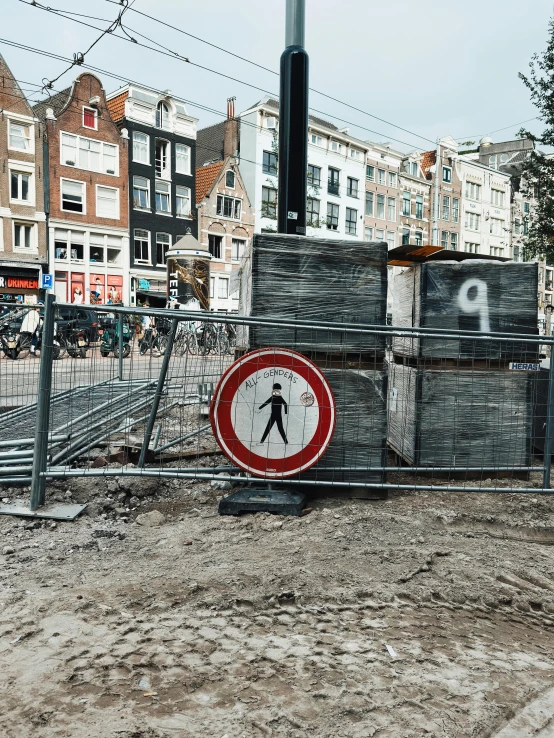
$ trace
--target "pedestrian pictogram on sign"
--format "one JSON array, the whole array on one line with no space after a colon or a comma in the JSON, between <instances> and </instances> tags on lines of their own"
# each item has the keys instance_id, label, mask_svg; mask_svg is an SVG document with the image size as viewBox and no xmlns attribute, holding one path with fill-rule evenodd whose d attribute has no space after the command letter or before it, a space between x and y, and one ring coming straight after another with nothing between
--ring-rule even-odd
<instances>
[{"instance_id":1,"label":"pedestrian pictogram on sign","mask_svg":"<svg viewBox=\"0 0 554 738\"><path fill-rule=\"evenodd\" d=\"M227 457L240 468L254 475L266 478L290 477L308 469L323 455L331 440L335 425L335 403L331 388L321 370L304 356L288 349L267 348L250 352L234 363L226 370L216 388L210 407L210 419L216 440Z\"/></svg>"}]
</instances>

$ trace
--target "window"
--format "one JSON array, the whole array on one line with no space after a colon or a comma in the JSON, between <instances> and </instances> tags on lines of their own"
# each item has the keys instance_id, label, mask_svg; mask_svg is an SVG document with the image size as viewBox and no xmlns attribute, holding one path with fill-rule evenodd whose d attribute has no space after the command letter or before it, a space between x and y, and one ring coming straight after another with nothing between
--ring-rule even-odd
<instances>
[{"instance_id":1,"label":"window","mask_svg":"<svg viewBox=\"0 0 554 738\"><path fill-rule=\"evenodd\" d=\"M148 231L140 229L134 229L134 259L135 263L139 263L150 264L150 235Z\"/></svg>"},{"instance_id":2,"label":"window","mask_svg":"<svg viewBox=\"0 0 554 738\"><path fill-rule=\"evenodd\" d=\"M263 172L274 176L277 175L277 156L275 153L267 151L263 151Z\"/></svg>"},{"instance_id":3,"label":"window","mask_svg":"<svg viewBox=\"0 0 554 738\"><path fill-rule=\"evenodd\" d=\"M346 233L352 235L356 235L357 217L357 210L350 208L346 208Z\"/></svg>"},{"instance_id":4,"label":"window","mask_svg":"<svg viewBox=\"0 0 554 738\"><path fill-rule=\"evenodd\" d=\"M188 175L191 175L191 166L190 147L183 144L175 144L175 168L177 173Z\"/></svg>"},{"instance_id":5,"label":"window","mask_svg":"<svg viewBox=\"0 0 554 738\"><path fill-rule=\"evenodd\" d=\"M316 199L312 198L307 198L307 225L314 227L319 227L320 207L320 201Z\"/></svg>"},{"instance_id":6,"label":"window","mask_svg":"<svg viewBox=\"0 0 554 738\"><path fill-rule=\"evenodd\" d=\"M441 238L441 246L444 250L448 248L449 240L449 232L446 231L442 231Z\"/></svg>"},{"instance_id":7,"label":"window","mask_svg":"<svg viewBox=\"0 0 554 738\"><path fill-rule=\"evenodd\" d=\"M452 203L452 222L457 223L459 222L459 199L455 198L453 198Z\"/></svg>"},{"instance_id":8,"label":"window","mask_svg":"<svg viewBox=\"0 0 554 738\"><path fill-rule=\"evenodd\" d=\"M90 250L89 259L90 263L104 263L105 245L105 236L101 234L90 233Z\"/></svg>"},{"instance_id":9,"label":"window","mask_svg":"<svg viewBox=\"0 0 554 738\"><path fill-rule=\"evenodd\" d=\"M265 217L275 219L277 216L277 189L264 186L262 188L262 203L261 207L262 213L262 217Z\"/></svg>"},{"instance_id":10,"label":"window","mask_svg":"<svg viewBox=\"0 0 554 738\"><path fill-rule=\"evenodd\" d=\"M336 153L341 153L342 151L342 144L336 141L332 140L330 142L330 150Z\"/></svg>"},{"instance_id":11,"label":"window","mask_svg":"<svg viewBox=\"0 0 554 738\"><path fill-rule=\"evenodd\" d=\"M114 175L118 175L118 157L119 151L117 146L100 141L62 132L61 137L61 165L71 166L92 171Z\"/></svg>"},{"instance_id":12,"label":"window","mask_svg":"<svg viewBox=\"0 0 554 738\"><path fill-rule=\"evenodd\" d=\"M25 124L21 124L10 120L9 123L9 148L25 152L29 152L32 150L31 145L31 139L30 126Z\"/></svg>"},{"instance_id":13,"label":"window","mask_svg":"<svg viewBox=\"0 0 554 738\"><path fill-rule=\"evenodd\" d=\"M479 253L479 244L471 242L465 242L464 247L466 252L473 253Z\"/></svg>"},{"instance_id":14,"label":"window","mask_svg":"<svg viewBox=\"0 0 554 738\"><path fill-rule=\"evenodd\" d=\"M176 188L176 217L189 217L191 212L191 204L190 189L186 187L177 185Z\"/></svg>"},{"instance_id":15,"label":"window","mask_svg":"<svg viewBox=\"0 0 554 738\"><path fill-rule=\"evenodd\" d=\"M212 300L215 296L215 277L211 276L210 279L210 297Z\"/></svg>"},{"instance_id":16,"label":"window","mask_svg":"<svg viewBox=\"0 0 554 738\"><path fill-rule=\"evenodd\" d=\"M418 246L422 246L423 244L423 232L420 230L416 230L415 233L415 245Z\"/></svg>"},{"instance_id":17,"label":"window","mask_svg":"<svg viewBox=\"0 0 554 738\"><path fill-rule=\"evenodd\" d=\"M380 219L385 219L385 196L383 195L377 195L377 210L376 217Z\"/></svg>"},{"instance_id":18,"label":"window","mask_svg":"<svg viewBox=\"0 0 554 738\"><path fill-rule=\"evenodd\" d=\"M387 242L388 248L389 250L394 248L395 246L395 232L393 231L388 231L387 234Z\"/></svg>"},{"instance_id":19,"label":"window","mask_svg":"<svg viewBox=\"0 0 554 738\"><path fill-rule=\"evenodd\" d=\"M241 215L241 200L239 199L217 194L217 204L216 211L218 216L240 220Z\"/></svg>"},{"instance_id":20,"label":"window","mask_svg":"<svg viewBox=\"0 0 554 738\"><path fill-rule=\"evenodd\" d=\"M133 161L149 165L150 164L149 149L149 136L143 133L134 131L133 134Z\"/></svg>"},{"instance_id":21,"label":"window","mask_svg":"<svg viewBox=\"0 0 554 738\"><path fill-rule=\"evenodd\" d=\"M366 179L369 181L374 182L375 180L375 167L370 165L366 165Z\"/></svg>"},{"instance_id":22,"label":"window","mask_svg":"<svg viewBox=\"0 0 554 738\"><path fill-rule=\"evenodd\" d=\"M495 256L499 256L502 257L504 253L504 249L500 247L491 247L491 255Z\"/></svg>"},{"instance_id":23,"label":"window","mask_svg":"<svg viewBox=\"0 0 554 738\"><path fill-rule=\"evenodd\" d=\"M442 169L442 176L443 182L450 183L451 183L452 179L452 169L449 167L443 166Z\"/></svg>"},{"instance_id":24,"label":"window","mask_svg":"<svg viewBox=\"0 0 554 738\"><path fill-rule=\"evenodd\" d=\"M529 214L530 212L530 203L528 202L524 202L524 212L525 214Z\"/></svg>"},{"instance_id":25,"label":"window","mask_svg":"<svg viewBox=\"0 0 554 738\"><path fill-rule=\"evenodd\" d=\"M411 216L411 194L408 190L403 192L402 207L402 216Z\"/></svg>"},{"instance_id":26,"label":"window","mask_svg":"<svg viewBox=\"0 0 554 738\"><path fill-rule=\"evenodd\" d=\"M221 259L223 237L219 235L215 235L209 234L208 239L209 251L213 258L217 259Z\"/></svg>"},{"instance_id":27,"label":"window","mask_svg":"<svg viewBox=\"0 0 554 738\"><path fill-rule=\"evenodd\" d=\"M228 299L229 293L229 279L218 277L218 299Z\"/></svg>"},{"instance_id":28,"label":"window","mask_svg":"<svg viewBox=\"0 0 554 738\"><path fill-rule=\"evenodd\" d=\"M320 167L308 164L308 174L307 172L308 185L315 187L319 187L321 184L321 169Z\"/></svg>"},{"instance_id":29,"label":"window","mask_svg":"<svg viewBox=\"0 0 554 738\"><path fill-rule=\"evenodd\" d=\"M156 128L167 129L169 125L169 110L167 105L162 101L160 101L157 106L156 111Z\"/></svg>"},{"instance_id":30,"label":"window","mask_svg":"<svg viewBox=\"0 0 554 738\"><path fill-rule=\"evenodd\" d=\"M30 201L30 185L31 175L26 173L11 171L10 176L10 199L28 202Z\"/></svg>"},{"instance_id":31,"label":"window","mask_svg":"<svg viewBox=\"0 0 554 738\"><path fill-rule=\"evenodd\" d=\"M97 118L98 112L95 108L83 107L83 127L92 129L97 130Z\"/></svg>"},{"instance_id":32,"label":"window","mask_svg":"<svg viewBox=\"0 0 554 738\"><path fill-rule=\"evenodd\" d=\"M471 230L479 231L480 226L480 215L473 213L466 213L465 223L465 227Z\"/></svg>"},{"instance_id":33,"label":"window","mask_svg":"<svg viewBox=\"0 0 554 738\"><path fill-rule=\"evenodd\" d=\"M235 173L231 170L227 170L226 172L225 181L225 185L227 188L234 189L235 187Z\"/></svg>"},{"instance_id":34,"label":"window","mask_svg":"<svg viewBox=\"0 0 554 738\"><path fill-rule=\"evenodd\" d=\"M418 175L418 163L416 162L411 162L411 172L412 176L417 177Z\"/></svg>"},{"instance_id":35,"label":"window","mask_svg":"<svg viewBox=\"0 0 554 738\"><path fill-rule=\"evenodd\" d=\"M516 234L520 234L521 230L521 222L519 219L515 219L514 222L514 233Z\"/></svg>"},{"instance_id":36,"label":"window","mask_svg":"<svg viewBox=\"0 0 554 738\"><path fill-rule=\"evenodd\" d=\"M385 185L385 170L381 169L378 169L378 184Z\"/></svg>"},{"instance_id":37,"label":"window","mask_svg":"<svg viewBox=\"0 0 554 738\"><path fill-rule=\"evenodd\" d=\"M504 207L505 194L503 190L491 189L491 195L492 205L499 207Z\"/></svg>"},{"instance_id":38,"label":"window","mask_svg":"<svg viewBox=\"0 0 554 738\"><path fill-rule=\"evenodd\" d=\"M171 213L170 202L170 184L162 181L156 180L155 187L155 207L157 212L167 213Z\"/></svg>"},{"instance_id":39,"label":"window","mask_svg":"<svg viewBox=\"0 0 554 738\"><path fill-rule=\"evenodd\" d=\"M392 197L388 197L388 220L391 221L396 221L396 198Z\"/></svg>"},{"instance_id":40,"label":"window","mask_svg":"<svg viewBox=\"0 0 554 738\"><path fill-rule=\"evenodd\" d=\"M383 241L384 239L384 230L380 229L376 229L375 233L377 242L378 241Z\"/></svg>"},{"instance_id":41,"label":"window","mask_svg":"<svg viewBox=\"0 0 554 738\"><path fill-rule=\"evenodd\" d=\"M402 245L408 245L410 242L410 229L408 228L403 228L402 233Z\"/></svg>"},{"instance_id":42,"label":"window","mask_svg":"<svg viewBox=\"0 0 554 738\"><path fill-rule=\"evenodd\" d=\"M84 245L85 235L83 231L76 231L61 229L55 229L54 236L55 254L55 258L66 261L69 255L72 262L78 262L80 263L84 261ZM98 234L91 234L91 253L94 252L95 244L99 238L102 245L104 237Z\"/></svg>"},{"instance_id":43,"label":"window","mask_svg":"<svg viewBox=\"0 0 554 738\"><path fill-rule=\"evenodd\" d=\"M339 195L340 179L340 171L334 168L329 167L328 180L328 193L334 195Z\"/></svg>"},{"instance_id":44,"label":"window","mask_svg":"<svg viewBox=\"0 0 554 738\"><path fill-rule=\"evenodd\" d=\"M442 219L446 221L450 221L450 197L448 196L443 196L443 200Z\"/></svg>"},{"instance_id":45,"label":"window","mask_svg":"<svg viewBox=\"0 0 554 738\"><path fill-rule=\"evenodd\" d=\"M365 215L372 217L374 214L374 193L366 191L365 200Z\"/></svg>"},{"instance_id":46,"label":"window","mask_svg":"<svg viewBox=\"0 0 554 738\"><path fill-rule=\"evenodd\" d=\"M23 250L30 250L35 248L33 241L33 226L19 223L14 223L14 249Z\"/></svg>"},{"instance_id":47,"label":"window","mask_svg":"<svg viewBox=\"0 0 554 738\"><path fill-rule=\"evenodd\" d=\"M155 172L157 177L170 179L170 165L169 146L169 142L163 140L157 139L155 147Z\"/></svg>"},{"instance_id":48,"label":"window","mask_svg":"<svg viewBox=\"0 0 554 738\"><path fill-rule=\"evenodd\" d=\"M421 220L423 217L423 209L424 199L423 195L416 195L415 210L415 216L416 218Z\"/></svg>"},{"instance_id":49,"label":"window","mask_svg":"<svg viewBox=\"0 0 554 738\"><path fill-rule=\"evenodd\" d=\"M347 195L351 197L358 198L358 190L359 180L348 176L347 181Z\"/></svg>"},{"instance_id":50,"label":"window","mask_svg":"<svg viewBox=\"0 0 554 738\"><path fill-rule=\"evenodd\" d=\"M336 231L338 230L339 216L339 206L333 203L327 203L327 229Z\"/></svg>"},{"instance_id":51,"label":"window","mask_svg":"<svg viewBox=\"0 0 554 738\"><path fill-rule=\"evenodd\" d=\"M501 236L503 234L504 222L503 220L495 218L490 218L490 233L497 236Z\"/></svg>"},{"instance_id":52,"label":"window","mask_svg":"<svg viewBox=\"0 0 554 738\"><path fill-rule=\"evenodd\" d=\"M526 217L523 221L523 235L526 236L528 235L528 220Z\"/></svg>"},{"instance_id":53,"label":"window","mask_svg":"<svg viewBox=\"0 0 554 738\"><path fill-rule=\"evenodd\" d=\"M470 182L466 182L466 197L473 200L480 201L481 197L480 198L481 185L474 183Z\"/></svg>"},{"instance_id":54,"label":"window","mask_svg":"<svg viewBox=\"0 0 554 738\"><path fill-rule=\"evenodd\" d=\"M148 179L137 176L133 176L133 208L138 209L146 210L150 209L149 183Z\"/></svg>"},{"instance_id":55,"label":"window","mask_svg":"<svg viewBox=\"0 0 554 738\"><path fill-rule=\"evenodd\" d=\"M450 246L451 250L457 250L458 248L458 234L456 233L451 233L450 242Z\"/></svg>"},{"instance_id":56,"label":"window","mask_svg":"<svg viewBox=\"0 0 554 738\"><path fill-rule=\"evenodd\" d=\"M119 189L97 185L96 196L96 215L99 217L114 219L119 219L119 208L118 199Z\"/></svg>"},{"instance_id":57,"label":"window","mask_svg":"<svg viewBox=\"0 0 554 738\"><path fill-rule=\"evenodd\" d=\"M80 213L85 213L85 183L71 180L62 179L61 180L61 210L70 211Z\"/></svg>"},{"instance_id":58,"label":"window","mask_svg":"<svg viewBox=\"0 0 554 738\"><path fill-rule=\"evenodd\" d=\"M243 255L246 241L241 239L232 238L231 261L240 261Z\"/></svg>"},{"instance_id":59,"label":"window","mask_svg":"<svg viewBox=\"0 0 554 738\"><path fill-rule=\"evenodd\" d=\"M368 241L373 241L374 233L374 229L371 227L366 227L365 230L365 240Z\"/></svg>"},{"instance_id":60,"label":"window","mask_svg":"<svg viewBox=\"0 0 554 738\"><path fill-rule=\"evenodd\" d=\"M156 233L156 265L164 265L166 262L166 254L170 247L171 240L169 234L161 233Z\"/></svg>"},{"instance_id":61,"label":"window","mask_svg":"<svg viewBox=\"0 0 554 738\"><path fill-rule=\"evenodd\" d=\"M389 172L388 175L388 186L394 188L396 188L397 184L397 174L393 172Z\"/></svg>"},{"instance_id":62,"label":"window","mask_svg":"<svg viewBox=\"0 0 554 738\"><path fill-rule=\"evenodd\" d=\"M496 169L498 168L497 157L496 153L495 155L491 155L489 158L489 167Z\"/></svg>"},{"instance_id":63,"label":"window","mask_svg":"<svg viewBox=\"0 0 554 738\"><path fill-rule=\"evenodd\" d=\"M360 161L362 158L362 152L356 149L352 148L350 148L349 153L350 158Z\"/></svg>"},{"instance_id":64,"label":"window","mask_svg":"<svg viewBox=\"0 0 554 738\"><path fill-rule=\"evenodd\" d=\"M314 145L321 146L319 147L323 146L323 141L322 137L316 134L312 133L311 135L310 133L310 142Z\"/></svg>"}]
</instances>

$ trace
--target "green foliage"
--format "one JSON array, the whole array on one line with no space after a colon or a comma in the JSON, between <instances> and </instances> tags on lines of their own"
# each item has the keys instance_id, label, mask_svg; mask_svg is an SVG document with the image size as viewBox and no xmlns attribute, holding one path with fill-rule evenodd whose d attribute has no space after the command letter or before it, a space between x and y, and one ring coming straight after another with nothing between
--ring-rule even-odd
<instances>
[{"instance_id":1,"label":"green foliage","mask_svg":"<svg viewBox=\"0 0 554 738\"><path fill-rule=\"evenodd\" d=\"M550 158L540 151L534 150L524 164L522 175L522 193L529 198L535 197L535 204L528 223L529 231L525 250L528 257L543 256L549 261L554 260L554 158ZM537 136L522 128L516 135L520 138L530 139L536 144L544 146L554 146L554 18L549 23L549 37L546 50L540 54L534 54L529 65L530 71L526 76L520 72L519 76L530 92L531 100L539 112L539 118L545 126L541 135Z\"/></svg>"}]
</instances>

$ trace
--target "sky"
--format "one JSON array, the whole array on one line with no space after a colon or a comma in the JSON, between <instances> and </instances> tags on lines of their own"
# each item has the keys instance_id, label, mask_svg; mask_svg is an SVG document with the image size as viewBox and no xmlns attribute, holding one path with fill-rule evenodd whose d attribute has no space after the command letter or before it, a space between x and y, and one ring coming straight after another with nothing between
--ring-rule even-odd
<instances>
[{"instance_id":1,"label":"sky","mask_svg":"<svg viewBox=\"0 0 554 738\"><path fill-rule=\"evenodd\" d=\"M545 49L548 33L548 22L554 11L553 0L415 0L306 0L306 49L310 58L310 109L313 114L329 120L364 141L387 142L400 151L430 149L437 137L449 135L461 142L491 134L495 141L511 140L523 122L537 114L517 73L526 71L532 55ZM224 118L227 97L236 96L236 111L245 110L267 94L278 92L279 77L202 42L208 42L274 71L279 70L279 58L284 46L285 0L256 0L192 2L188 0L135 0L122 19L127 33L144 44L169 49L169 57L107 34L84 58L87 64L188 100L188 113L199 119L200 129ZM0 37L72 59L75 53L82 53L100 35L99 31L17 0L0 0L1 20ZM32 100L43 99L39 85L60 75L70 64L11 47L0 40L0 52ZM72 13L72 18L105 29L122 10L118 0L44 0L45 6ZM56 90L66 88L81 70L75 66L54 84ZM100 73L107 93L124 83ZM187 35L140 15L138 10L184 31ZM534 133L541 133L541 122L536 120L524 124ZM197 67L171 56L171 51L189 59Z\"/></svg>"}]
</instances>

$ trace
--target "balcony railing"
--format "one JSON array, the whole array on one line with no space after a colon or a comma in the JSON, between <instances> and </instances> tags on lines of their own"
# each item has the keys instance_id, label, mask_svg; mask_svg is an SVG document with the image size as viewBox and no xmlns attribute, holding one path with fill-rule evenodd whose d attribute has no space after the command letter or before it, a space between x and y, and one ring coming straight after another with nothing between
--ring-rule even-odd
<instances>
[{"instance_id":1,"label":"balcony railing","mask_svg":"<svg viewBox=\"0 0 554 738\"><path fill-rule=\"evenodd\" d=\"M329 180L327 189L328 193L334 195L338 196L339 194L340 187L338 183L330 182Z\"/></svg>"}]
</instances>

